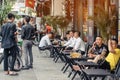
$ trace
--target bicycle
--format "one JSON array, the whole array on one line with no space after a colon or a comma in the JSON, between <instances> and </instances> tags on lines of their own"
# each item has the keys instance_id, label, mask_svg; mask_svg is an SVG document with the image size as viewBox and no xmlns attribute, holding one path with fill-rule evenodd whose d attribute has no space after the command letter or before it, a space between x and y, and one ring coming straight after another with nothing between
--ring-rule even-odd
<instances>
[{"instance_id":1,"label":"bicycle","mask_svg":"<svg viewBox=\"0 0 120 80\"><path fill-rule=\"evenodd\" d=\"M22 53L19 47L18 48L17 52L16 50L17 55L16 60L14 65L14 69L17 70L21 70L23 66L22 58L21 60ZM11 67L12 58L11 55L9 55L8 60L8 66ZM4 58L4 54L3 53L5 52L2 52L2 54L0 58L0 64L1 64Z\"/></svg>"}]
</instances>

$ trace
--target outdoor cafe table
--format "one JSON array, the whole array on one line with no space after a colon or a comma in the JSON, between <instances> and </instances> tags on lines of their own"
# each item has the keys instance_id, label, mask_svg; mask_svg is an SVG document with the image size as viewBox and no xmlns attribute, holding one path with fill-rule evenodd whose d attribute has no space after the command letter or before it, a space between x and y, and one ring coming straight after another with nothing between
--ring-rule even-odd
<instances>
[{"instance_id":1,"label":"outdoor cafe table","mask_svg":"<svg viewBox=\"0 0 120 80\"><path fill-rule=\"evenodd\" d=\"M95 67L95 68L99 67L99 64L93 62L81 61L76 61L74 62L80 66L83 65L89 67Z\"/></svg>"},{"instance_id":2,"label":"outdoor cafe table","mask_svg":"<svg viewBox=\"0 0 120 80\"><path fill-rule=\"evenodd\" d=\"M72 51L62 51L62 53L64 56L66 60L66 62L64 66L63 66L61 70L64 70L65 66L67 66L64 72L66 71L71 64L72 62L73 66L75 64L82 65L90 67L98 67L98 64L91 62L87 62L88 59L92 59L93 58L89 58L85 56L82 56L78 58L73 58L70 56L70 52Z\"/></svg>"},{"instance_id":3,"label":"outdoor cafe table","mask_svg":"<svg viewBox=\"0 0 120 80\"><path fill-rule=\"evenodd\" d=\"M70 55L70 54L72 50L64 50L66 51L62 51L62 54L69 59L73 60L82 61L80 60L85 60L86 61L87 59L91 59L85 56L82 56L78 58L72 58Z\"/></svg>"},{"instance_id":4,"label":"outdoor cafe table","mask_svg":"<svg viewBox=\"0 0 120 80\"><path fill-rule=\"evenodd\" d=\"M54 45L53 48L54 53L54 57L53 61L55 61L55 64L57 62L59 58L63 61L64 61L63 57L62 56L61 51L64 50L65 46Z\"/></svg>"},{"instance_id":5,"label":"outdoor cafe table","mask_svg":"<svg viewBox=\"0 0 120 80\"><path fill-rule=\"evenodd\" d=\"M73 58L70 56L71 51L62 51L62 53L61 54L63 54L64 58L66 59L66 62L65 65L62 67L61 71L63 71L64 74L68 68L70 67L72 68L72 65L76 64L75 61L87 61L88 58L84 56L82 56L81 58ZM64 71L63 71L64 70Z\"/></svg>"}]
</instances>

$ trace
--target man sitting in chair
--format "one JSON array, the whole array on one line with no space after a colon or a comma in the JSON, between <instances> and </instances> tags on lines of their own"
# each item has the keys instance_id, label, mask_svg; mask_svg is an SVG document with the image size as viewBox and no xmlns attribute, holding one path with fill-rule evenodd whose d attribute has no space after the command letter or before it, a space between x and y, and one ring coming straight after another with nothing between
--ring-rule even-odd
<instances>
[{"instance_id":1,"label":"man sitting in chair","mask_svg":"<svg viewBox=\"0 0 120 80\"><path fill-rule=\"evenodd\" d=\"M100 65L100 68L110 70L112 70L110 71L114 70L120 58L120 49L117 48L118 41L116 39L112 39L108 41L108 45L109 53L107 57L103 59ZM99 56L97 57L95 57L94 61L98 62L99 58L100 60Z\"/></svg>"},{"instance_id":2,"label":"man sitting in chair","mask_svg":"<svg viewBox=\"0 0 120 80\"><path fill-rule=\"evenodd\" d=\"M110 70L114 70L120 58L120 49L117 48L117 43L119 42L115 39L112 39L108 41L109 54L108 55L105 59L105 60L100 67L101 68Z\"/></svg>"},{"instance_id":3,"label":"man sitting in chair","mask_svg":"<svg viewBox=\"0 0 120 80\"><path fill-rule=\"evenodd\" d=\"M103 44L102 38L103 37L100 36L96 37L96 38L95 42L94 42L92 47L89 49L88 53L88 57L91 58L95 58L92 60L87 60L89 61L97 63L98 61L99 60L106 57L108 53L109 53L108 48L105 44Z\"/></svg>"},{"instance_id":4,"label":"man sitting in chair","mask_svg":"<svg viewBox=\"0 0 120 80\"><path fill-rule=\"evenodd\" d=\"M43 36L39 44L39 49L41 50L50 49L52 44L50 40L51 39L52 39L54 33L52 32L47 33L45 36Z\"/></svg>"},{"instance_id":5,"label":"man sitting in chair","mask_svg":"<svg viewBox=\"0 0 120 80\"><path fill-rule=\"evenodd\" d=\"M94 42L92 47L90 48L88 52L88 57L90 58L94 58L92 59L87 60L90 62L94 62L97 63L98 61L99 60L105 58L105 56L108 54L109 50L108 52L108 48L104 43L103 45L102 37L101 36L97 36L95 42ZM79 66L75 65L73 67L75 70L79 70Z\"/></svg>"},{"instance_id":6,"label":"man sitting in chair","mask_svg":"<svg viewBox=\"0 0 120 80\"><path fill-rule=\"evenodd\" d=\"M74 37L74 31L73 30L69 31L69 35L70 39L63 45L67 47L64 49L68 50L72 50L75 44L75 40L76 40Z\"/></svg>"},{"instance_id":7,"label":"man sitting in chair","mask_svg":"<svg viewBox=\"0 0 120 80\"><path fill-rule=\"evenodd\" d=\"M108 41L109 54L108 55L103 61L103 62L100 66L100 68L110 70L112 70L110 71L114 70L120 58L120 49L117 48L117 43L119 42L115 39L112 39ZM75 70L80 70L80 67L75 65L73 66Z\"/></svg>"},{"instance_id":8,"label":"man sitting in chair","mask_svg":"<svg viewBox=\"0 0 120 80\"><path fill-rule=\"evenodd\" d=\"M74 46L72 50L74 51L78 51L79 52L83 55L85 52L85 45L84 41L80 38L81 33L79 31L75 31L74 34L74 38L76 39L75 42Z\"/></svg>"}]
</instances>

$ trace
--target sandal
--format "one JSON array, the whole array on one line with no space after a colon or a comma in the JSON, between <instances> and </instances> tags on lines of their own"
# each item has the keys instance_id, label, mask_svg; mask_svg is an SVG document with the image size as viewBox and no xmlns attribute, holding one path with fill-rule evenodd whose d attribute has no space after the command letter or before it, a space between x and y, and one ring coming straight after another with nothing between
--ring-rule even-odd
<instances>
[{"instance_id":1,"label":"sandal","mask_svg":"<svg viewBox=\"0 0 120 80\"><path fill-rule=\"evenodd\" d=\"M5 71L5 75L9 75L9 71Z\"/></svg>"},{"instance_id":2,"label":"sandal","mask_svg":"<svg viewBox=\"0 0 120 80\"><path fill-rule=\"evenodd\" d=\"M9 72L9 75L12 76L17 76L19 74L15 72Z\"/></svg>"}]
</instances>

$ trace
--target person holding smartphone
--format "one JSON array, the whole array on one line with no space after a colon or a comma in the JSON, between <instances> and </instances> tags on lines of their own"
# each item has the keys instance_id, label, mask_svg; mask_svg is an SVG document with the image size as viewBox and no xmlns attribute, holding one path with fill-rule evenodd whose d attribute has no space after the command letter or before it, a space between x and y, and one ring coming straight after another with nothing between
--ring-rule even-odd
<instances>
[{"instance_id":1,"label":"person holding smartphone","mask_svg":"<svg viewBox=\"0 0 120 80\"><path fill-rule=\"evenodd\" d=\"M103 40L101 36L97 36L95 41L92 46L88 51L88 58L92 58L87 60L89 61L87 62L93 62L97 63L99 61L97 60L104 59L107 55L109 53L108 48L103 42ZM80 70L80 67L77 65L73 65L73 69L76 71Z\"/></svg>"},{"instance_id":2,"label":"person holding smartphone","mask_svg":"<svg viewBox=\"0 0 120 80\"><path fill-rule=\"evenodd\" d=\"M92 47L89 49L88 53L88 57L91 58L96 58L92 60L87 60L90 61L98 63L96 62L101 59L106 57L109 52L108 49L108 47L104 44L101 36L97 36L95 42L94 42Z\"/></svg>"},{"instance_id":3,"label":"person holding smartphone","mask_svg":"<svg viewBox=\"0 0 120 80\"><path fill-rule=\"evenodd\" d=\"M118 48L117 47L118 43L117 39L110 39L109 41L108 39L108 44L109 54L108 55L104 60L100 66L100 68L109 70L113 71L115 68L120 58L120 49Z\"/></svg>"}]
</instances>

